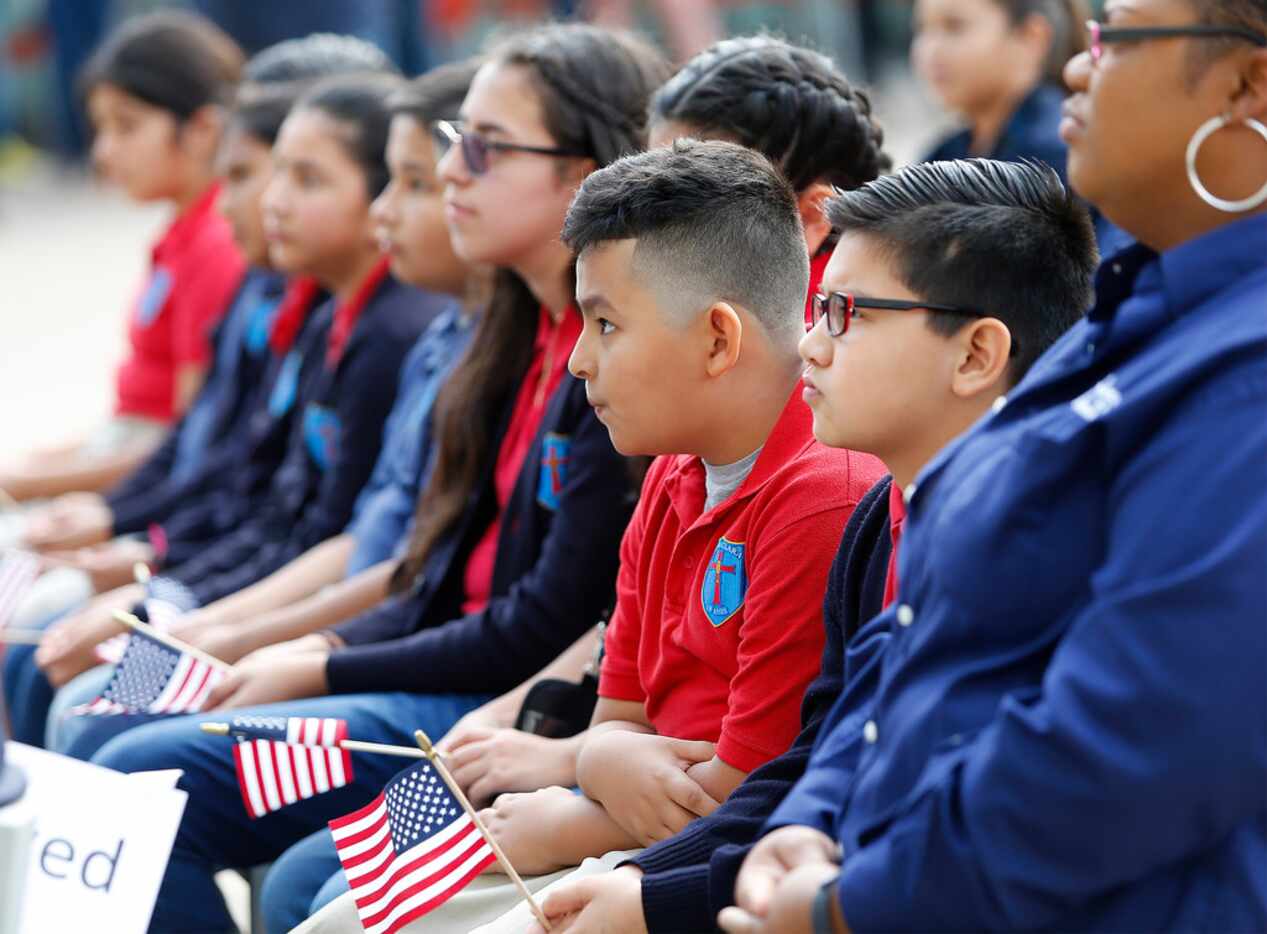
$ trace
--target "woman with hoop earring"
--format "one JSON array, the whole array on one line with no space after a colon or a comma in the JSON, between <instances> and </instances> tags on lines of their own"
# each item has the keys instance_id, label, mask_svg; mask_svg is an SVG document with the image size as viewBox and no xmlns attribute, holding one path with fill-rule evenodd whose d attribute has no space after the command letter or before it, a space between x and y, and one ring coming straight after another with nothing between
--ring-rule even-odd
<instances>
[{"instance_id":1,"label":"woman with hoop earring","mask_svg":"<svg viewBox=\"0 0 1267 934\"><path fill-rule=\"evenodd\" d=\"M1139 242L1108 257L1097 274L1094 305L980 421L932 458L903 493L908 513L901 541L898 602L849 645L850 679L803 775L746 858L720 924L731 934L905 930L1267 931L1267 277L1267 0L1107 0L1107 22L1089 24L1089 49L1069 62L1062 132L1073 186Z\"/></svg>"}]
</instances>

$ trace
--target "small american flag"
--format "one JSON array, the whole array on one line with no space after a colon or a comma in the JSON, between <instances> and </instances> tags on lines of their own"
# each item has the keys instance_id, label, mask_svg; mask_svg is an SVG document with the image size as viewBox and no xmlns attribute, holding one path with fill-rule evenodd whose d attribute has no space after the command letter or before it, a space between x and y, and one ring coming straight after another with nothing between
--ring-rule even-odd
<instances>
[{"instance_id":1,"label":"small american flag","mask_svg":"<svg viewBox=\"0 0 1267 934\"><path fill-rule=\"evenodd\" d=\"M184 613L182 608L166 600L152 597L145 600L143 605L150 626L160 632L169 632ZM94 651L99 661L106 664L116 664L122 659L131 638L130 633L122 633L99 644Z\"/></svg>"},{"instance_id":2,"label":"small american flag","mask_svg":"<svg viewBox=\"0 0 1267 934\"><path fill-rule=\"evenodd\" d=\"M234 758L241 794L248 814L255 819L293 803L348 784L353 778L351 755L338 744L348 736L346 720L327 718L291 718L259 716L241 716L231 720L230 733L239 739L234 749Z\"/></svg>"},{"instance_id":3,"label":"small american flag","mask_svg":"<svg viewBox=\"0 0 1267 934\"><path fill-rule=\"evenodd\" d=\"M381 794L369 805L329 824L347 878L366 934L392 934L455 896L497 858L491 846L430 763L422 761L394 777Z\"/></svg>"},{"instance_id":4,"label":"small american flag","mask_svg":"<svg viewBox=\"0 0 1267 934\"><path fill-rule=\"evenodd\" d=\"M0 624L0 628L6 627L39 575L42 562L38 556L27 552L11 551L0 554Z\"/></svg>"},{"instance_id":5,"label":"small american flag","mask_svg":"<svg viewBox=\"0 0 1267 934\"><path fill-rule=\"evenodd\" d=\"M191 713L201 711L211 691L225 676L227 668L218 668L186 652L182 652L144 633L134 632L131 637L110 681L100 697L92 702L72 708L71 712L80 715L108 715L128 713L150 713L154 714Z\"/></svg>"}]
</instances>

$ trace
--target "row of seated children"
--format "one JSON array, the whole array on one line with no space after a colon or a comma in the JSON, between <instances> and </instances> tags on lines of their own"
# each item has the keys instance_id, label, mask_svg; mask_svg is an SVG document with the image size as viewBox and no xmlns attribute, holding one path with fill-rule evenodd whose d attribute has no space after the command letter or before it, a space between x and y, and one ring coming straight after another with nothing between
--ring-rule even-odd
<instances>
[{"instance_id":1,"label":"row of seated children","mask_svg":"<svg viewBox=\"0 0 1267 934\"><path fill-rule=\"evenodd\" d=\"M988 451L991 431L1026 422L1022 376L1089 306L1096 251L1090 218L1048 169L991 162L934 164L888 176L869 105L821 58L770 39L721 42L663 87L664 63L631 39L583 27L552 27L504 42L467 73L459 124L441 123L439 138L457 143L438 162L417 97L439 76L420 79L411 102L380 95L391 183L374 211L399 277L410 275L409 185L444 187L446 224L456 258L495 268L492 290L464 353L430 405L427 475L402 559L379 568L377 608L329 606L310 634L244 657L210 702L256 713L344 717L357 738L407 741L416 726L443 735L461 781L493 802L486 819L511 859L538 889L589 856L588 879L562 886L545 905L570 930L706 927L737 895L753 917L770 916L773 885L760 883L787 836L782 830L752 852L757 882L734 879L775 804L804 772L782 823L818 825L812 896L848 919L850 903L870 906L880 926L903 926L901 913L862 874L841 873L833 835L855 826L853 846L875 861L866 826L839 823L840 778L830 763L876 752L880 734L918 728L936 691L909 692L886 677L937 617L914 626L918 594L934 606L961 553L986 553L1016 577L1027 557L984 541L962 510L991 511L988 490L1033 467L1010 439L993 461L963 457L960 432ZM275 866L267 889L281 930L339 893L338 864L324 822L369 800L391 775L391 764L368 762L349 786L250 822L241 811L229 757L197 725L222 716L100 719L76 734L77 751L119 769L182 767L191 796L153 923L161 931L228 928L211 873L274 859L313 830ZM273 263L287 257L287 176L353 163L369 198L373 148L336 83L309 91L284 121L265 198ZM616 594L594 718L583 737L519 746L498 728L536 669L568 674L589 649L585 631L610 600ZM500 917L518 897L511 887L484 879L417 925L464 931ZM977 749L989 703L944 712L956 763ZM213 615L184 634L209 633L237 652L252 609ZM941 521L932 553L919 514L962 471ZM1006 618L980 585L949 587L983 621ZM858 815L883 811L896 793L871 781L854 793ZM629 465L622 456L656 455L633 513ZM356 929L343 895L309 924ZM905 788L922 766L885 757L878 772ZM1061 575L1030 598L1084 604ZM953 924L954 914L936 914L942 887L928 883L929 904L908 917ZM653 152L619 158L641 147L651 94ZM505 749L524 751L499 775L492 760ZM251 598L286 604L275 580ZM529 921L521 909L499 922L511 931ZM675 142L676 136L715 136L735 142ZM299 420L292 433L317 461ZM908 508L916 524L898 552ZM904 709L879 715L878 696Z\"/></svg>"}]
</instances>

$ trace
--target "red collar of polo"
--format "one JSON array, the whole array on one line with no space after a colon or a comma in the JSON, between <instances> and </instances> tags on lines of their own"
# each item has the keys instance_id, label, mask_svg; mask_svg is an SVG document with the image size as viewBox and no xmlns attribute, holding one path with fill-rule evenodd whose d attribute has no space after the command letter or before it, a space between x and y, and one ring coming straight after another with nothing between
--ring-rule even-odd
<instances>
[{"instance_id":1,"label":"red collar of polo","mask_svg":"<svg viewBox=\"0 0 1267 934\"><path fill-rule=\"evenodd\" d=\"M216 211L221 185L217 182L210 185L182 212L173 221L151 251L153 261L156 265L169 252L181 250L204 229L207 217Z\"/></svg>"},{"instance_id":2,"label":"red collar of polo","mask_svg":"<svg viewBox=\"0 0 1267 934\"><path fill-rule=\"evenodd\" d=\"M389 274L390 258L384 254L379 260L352 296L346 303L336 306L330 332L327 353L327 367L334 368L338 364L349 340L354 327L369 301Z\"/></svg>"},{"instance_id":3,"label":"red collar of polo","mask_svg":"<svg viewBox=\"0 0 1267 934\"><path fill-rule=\"evenodd\" d=\"M285 356L288 352L322 291L321 287L317 281L310 277L298 277L289 281L284 295L276 313L269 335L269 347L279 357Z\"/></svg>"}]
</instances>

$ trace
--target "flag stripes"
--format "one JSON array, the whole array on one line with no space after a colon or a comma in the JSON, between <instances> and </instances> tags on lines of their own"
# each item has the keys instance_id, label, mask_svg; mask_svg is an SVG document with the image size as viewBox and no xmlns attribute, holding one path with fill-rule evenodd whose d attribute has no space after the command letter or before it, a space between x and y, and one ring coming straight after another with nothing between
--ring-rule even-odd
<instances>
[{"instance_id":1,"label":"flag stripes","mask_svg":"<svg viewBox=\"0 0 1267 934\"><path fill-rule=\"evenodd\" d=\"M0 628L7 626L13 615L21 605L23 600L40 575L41 561L37 556L27 552L11 551L4 554L0 561Z\"/></svg>"},{"instance_id":2,"label":"flag stripes","mask_svg":"<svg viewBox=\"0 0 1267 934\"><path fill-rule=\"evenodd\" d=\"M234 759L241 795L248 814L253 818L258 818L288 805L348 784L353 777L350 753L338 746L347 736L347 721L331 718L273 718L244 717L233 720L230 731L240 738L234 749ZM286 739L267 738L283 734Z\"/></svg>"},{"instance_id":3,"label":"flag stripes","mask_svg":"<svg viewBox=\"0 0 1267 934\"><path fill-rule=\"evenodd\" d=\"M391 934L449 900L497 859L491 847L469 815L462 811L446 786L437 779L429 763L420 763L393 779L386 790L365 807L329 824L366 934Z\"/></svg>"},{"instance_id":4,"label":"flag stripes","mask_svg":"<svg viewBox=\"0 0 1267 934\"><path fill-rule=\"evenodd\" d=\"M143 633L133 633L110 681L100 697L90 703L72 708L71 713L82 715L110 715L128 713L172 714L197 712L203 709L211 692L225 677L227 669L215 667L187 653L176 650Z\"/></svg>"}]
</instances>

